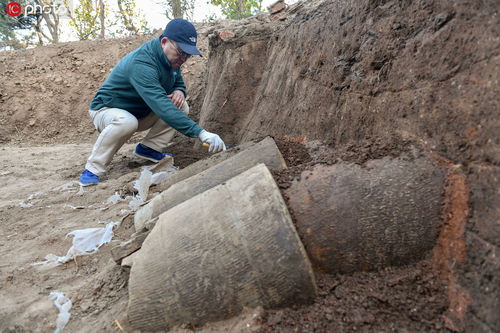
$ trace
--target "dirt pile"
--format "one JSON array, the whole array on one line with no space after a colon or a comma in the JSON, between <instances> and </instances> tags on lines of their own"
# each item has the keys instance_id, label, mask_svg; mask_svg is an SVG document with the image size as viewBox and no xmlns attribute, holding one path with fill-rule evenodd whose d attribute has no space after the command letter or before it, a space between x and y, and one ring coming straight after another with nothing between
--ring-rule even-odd
<instances>
[{"instance_id":1,"label":"dirt pile","mask_svg":"<svg viewBox=\"0 0 500 333\"><path fill-rule=\"evenodd\" d=\"M59 143L78 143L87 142L95 132L88 115L89 104L95 93L118 60L151 38L158 36L161 32L150 35L111 40L73 42L47 46L26 50L0 52L0 142L48 144ZM191 105L192 115L195 120L199 111L199 96L204 87L203 73L206 60L208 55L205 29L201 24L198 28L200 33L199 48L206 57L194 57L189 60L182 73L189 92L188 101Z\"/></svg>"}]
</instances>

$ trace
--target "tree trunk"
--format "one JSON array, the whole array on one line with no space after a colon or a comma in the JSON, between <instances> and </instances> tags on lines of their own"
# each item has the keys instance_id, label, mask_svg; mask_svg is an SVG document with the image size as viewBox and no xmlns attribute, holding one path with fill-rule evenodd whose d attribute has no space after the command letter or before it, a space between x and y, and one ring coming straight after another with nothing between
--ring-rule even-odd
<instances>
[{"instance_id":1,"label":"tree trunk","mask_svg":"<svg viewBox=\"0 0 500 333\"><path fill-rule=\"evenodd\" d=\"M37 21L34 27L38 38L38 45L41 46L43 45L43 34L41 30L41 23L43 19L42 17L38 17L37 20Z\"/></svg>"},{"instance_id":2,"label":"tree trunk","mask_svg":"<svg viewBox=\"0 0 500 333\"><path fill-rule=\"evenodd\" d=\"M245 17L246 15L245 4L246 0L238 0L237 4L238 12L238 19L241 19Z\"/></svg>"},{"instance_id":3,"label":"tree trunk","mask_svg":"<svg viewBox=\"0 0 500 333\"><path fill-rule=\"evenodd\" d=\"M46 13L42 10L42 16L44 20L49 31L51 37L50 38L44 34L42 33L51 43L58 43L59 39L59 17L56 9L50 13ZM37 4L41 6L53 5L52 1L48 4L43 1L37 0L36 3Z\"/></svg>"},{"instance_id":4,"label":"tree trunk","mask_svg":"<svg viewBox=\"0 0 500 333\"><path fill-rule=\"evenodd\" d=\"M174 18L183 18L184 15L183 10L181 4L181 0L170 0L170 5L172 9L172 14Z\"/></svg>"},{"instance_id":5,"label":"tree trunk","mask_svg":"<svg viewBox=\"0 0 500 333\"><path fill-rule=\"evenodd\" d=\"M99 0L99 15L101 28L100 29L100 39L104 39L105 37L105 7L104 2L103 0Z\"/></svg>"}]
</instances>

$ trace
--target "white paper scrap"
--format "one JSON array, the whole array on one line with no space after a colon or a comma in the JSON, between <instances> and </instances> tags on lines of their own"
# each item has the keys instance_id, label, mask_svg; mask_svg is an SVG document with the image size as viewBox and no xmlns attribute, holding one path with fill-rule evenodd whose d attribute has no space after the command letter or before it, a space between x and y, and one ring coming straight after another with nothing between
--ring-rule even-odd
<instances>
[{"instance_id":1,"label":"white paper scrap","mask_svg":"<svg viewBox=\"0 0 500 333\"><path fill-rule=\"evenodd\" d=\"M124 200L117 191L114 194L109 197L108 196L107 203L113 205L118 203L119 202Z\"/></svg>"},{"instance_id":2,"label":"white paper scrap","mask_svg":"<svg viewBox=\"0 0 500 333\"><path fill-rule=\"evenodd\" d=\"M56 320L56 328L54 333L58 333L62 332L67 323L69 322L71 315L69 312L72 306L72 301L61 292L51 292L49 298L54 300L54 305L58 308L59 312L58 316Z\"/></svg>"},{"instance_id":3,"label":"white paper scrap","mask_svg":"<svg viewBox=\"0 0 500 333\"><path fill-rule=\"evenodd\" d=\"M49 254L46 256L44 261L36 262L32 264L33 266L40 265L54 264L56 266L62 263L65 263L79 256L92 254L98 251L101 246L110 242L113 236L113 227L119 225L121 222L108 222L104 228L92 228L77 230L68 233L66 237L70 236L74 236L72 243L72 245L65 256L57 256L53 254Z\"/></svg>"}]
</instances>

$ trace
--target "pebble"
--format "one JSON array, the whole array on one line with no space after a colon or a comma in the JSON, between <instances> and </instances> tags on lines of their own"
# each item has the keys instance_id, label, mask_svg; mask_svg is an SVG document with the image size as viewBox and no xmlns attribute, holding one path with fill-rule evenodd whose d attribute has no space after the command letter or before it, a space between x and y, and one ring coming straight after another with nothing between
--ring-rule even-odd
<instances>
[{"instance_id":1,"label":"pebble","mask_svg":"<svg viewBox=\"0 0 500 333\"><path fill-rule=\"evenodd\" d=\"M281 323L283 317L283 313L280 311L278 311L267 320L267 324L271 326L277 325L277 324Z\"/></svg>"},{"instance_id":2,"label":"pebble","mask_svg":"<svg viewBox=\"0 0 500 333\"><path fill-rule=\"evenodd\" d=\"M343 295L341 294L343 294L340 288L341 287L336 287L334 290L334 294L337 299L341 299Z\"/></svg>"}]
</instances>

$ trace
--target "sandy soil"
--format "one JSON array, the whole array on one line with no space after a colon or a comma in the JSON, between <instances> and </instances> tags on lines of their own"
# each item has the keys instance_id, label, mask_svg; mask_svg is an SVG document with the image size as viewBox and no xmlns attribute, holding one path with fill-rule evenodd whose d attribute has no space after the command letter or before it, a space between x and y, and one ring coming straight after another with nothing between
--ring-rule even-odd
<instances>
[{"instance_id":1,"label":"sandy soil","mask_svg":"<svg viewBox=\"0 0 500 333\"><path fill-rule=\"evenodd\" d=\"M24 331L49 332L55 329L57 310L47 296L52 291L63 292L73 299L72 317L66 331L98 331L110 327L115 311L121 308L126 300L126 280L122 279L119 267L112 262L109 255L109 245L103 247L99 252L53 268L31 265L51 253L63 257L71 245L71 237L65 238L67 233L78 229L102 227L102 223L121 220L125 214L120 210L128 209L126 201L113 205L106 202L107 198L116 192L125 194L123 187L136 177L144 163L130 154L134 144L128 144L117 155L110 169L109 180L95 187L85 188L83 193L78 193L79 187L75 183L91 147L90 143L35 147L3 147L0 151L2 166L0 206L1 217L0 230L1 235L0 252L0 297L2 301L0 307L0 331ZM57 189L66 183L69 187L65 190ZM21 203L33 206L26 208L19 207Z\"/></svg>"},{"instance_id":2,"label":"sandy soil","mask_svg":"<svg viewBox=\"0 0 500 333\"><path fill-rule=\"evenodd\" d=\"M114 240L126 240L134 232L129 211L128 200L112 204L106 200L116 192L123 198L133 193L133 184L138 177L142 168L153 164L133 156L132 150L143 134L138 134L115 155L107 174L99 185L81 189L77 182L93 143L34 146L5 146L0 149L1 166L0 185L3 189L0 195L0 282L0 332L53 332L56 326L57 310L49 296L50 292L56 291L65 293L72 301L71 318L64 331L71 332L113 332L117 330L114 321L123 317L128 299L127 284L129 274L112 260L109 252L112 244L103 245L98 252L55 267L48 265L31 265L43 260L48 253L63 257L72 244L72 237L65 237L69 232L80 229L103 227L104 223L123 221L114 231ZM204 150L194 150L193 145L194 140L176 135L169 150L175 157L175 166L181 168L209 154ZM150 196L157 194L152 186Z\"/></svg>"}]
</instances>

